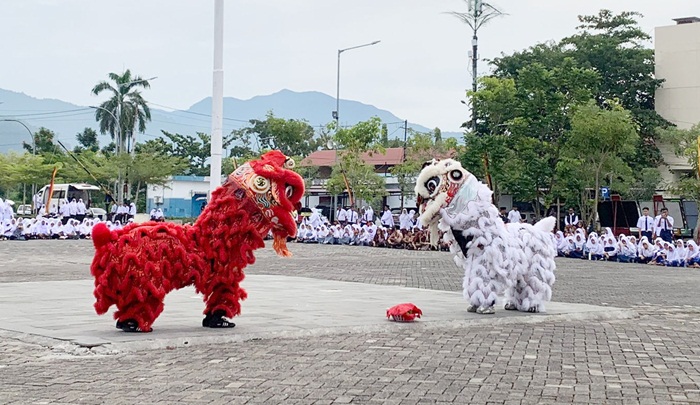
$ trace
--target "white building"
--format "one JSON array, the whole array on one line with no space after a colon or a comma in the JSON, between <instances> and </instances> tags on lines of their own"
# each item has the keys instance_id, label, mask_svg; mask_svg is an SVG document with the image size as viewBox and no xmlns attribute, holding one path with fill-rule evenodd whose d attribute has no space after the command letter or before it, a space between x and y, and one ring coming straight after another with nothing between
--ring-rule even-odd
<instances>
[{"instance_id":1,"label":"white building","mask_svg":"<svg viewBox=\"0 0 700 405\"><path fill-rule=\"evenodd\" d=\"M147 213L153 208L159 207L163 209L164 215L168 218L184 218L197 217L201 212L206 202L209 186L209 176L172 176L164 186L154 185L148 185L146 194L147 202Z\"/></svg>"},{"instance_id":2,"label":"white building","mask_svg":"<svg viewBox=\"0 0 700 405\"><path fill-rule=\"evenodd\" d=\"M661 87L657 91L655 97L656 111L663 117L681 129L687 129L700 122L700 18L694 17L674 19L675 25L657 27L655 31L655 73L657 78L665 80ZM668 166L668 171L661 170L664 180L670 182L676 180L684 173L692 170L686 159L676 157L671 147L662 145L660 149Z\"/></svg>"}]
</instances>

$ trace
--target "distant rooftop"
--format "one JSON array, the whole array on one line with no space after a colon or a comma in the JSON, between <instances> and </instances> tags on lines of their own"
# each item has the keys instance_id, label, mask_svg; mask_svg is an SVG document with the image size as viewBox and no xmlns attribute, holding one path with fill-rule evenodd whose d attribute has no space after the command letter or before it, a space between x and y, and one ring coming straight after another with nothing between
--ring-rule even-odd
<instances>
[{"instance_id":1,"label":"distant rooftop","mask_svg":"<svg viewBox=\"0 0 700 405\"><path fill-rule=\"evenodd\" d=\"M678 24L685 24L696 23L700 22L700 18L696 17L692 16L694 17L688 17L672 19Z\"/></svg>"}]
</instances>

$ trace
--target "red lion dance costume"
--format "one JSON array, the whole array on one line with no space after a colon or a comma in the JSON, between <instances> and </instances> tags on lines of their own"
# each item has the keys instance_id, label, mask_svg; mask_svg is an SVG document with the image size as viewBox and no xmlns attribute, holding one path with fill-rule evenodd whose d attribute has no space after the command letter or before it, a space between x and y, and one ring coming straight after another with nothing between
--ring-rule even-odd
<instances>
[{"instance_id":1,"label":"red lion dance costume","mask_svg":"<svg viewBox=\"0 0 700 405\"><path fill-rule=\"evenodd\" d=\"M264 238L271 230L274 238L273 247L280 256L291 256L286 246L286 238L295 236L297 230L292 211L300 207L300 200L304 193L304 180L293 171L294 161L278 151L270 151L260 158L243 165L230 175L224 184L213 192L210 201L193 226L153 222L129 225L121 230L111 231L102 223L95 226L92 235L96 252L90 270L95 279L95 310L100 315L106 313L112 305L116 305L115 317L118 328L128 332L151 332L153 323L162 311L164 298L170 291L192 285L203 295L206 306L203 326L215 328L234 327L234 323L226 319L241 314L240 302L248 295L239 285L244 278L243 268L254 262L253 250L264 247Z\"/></svg>"}]
</instances>

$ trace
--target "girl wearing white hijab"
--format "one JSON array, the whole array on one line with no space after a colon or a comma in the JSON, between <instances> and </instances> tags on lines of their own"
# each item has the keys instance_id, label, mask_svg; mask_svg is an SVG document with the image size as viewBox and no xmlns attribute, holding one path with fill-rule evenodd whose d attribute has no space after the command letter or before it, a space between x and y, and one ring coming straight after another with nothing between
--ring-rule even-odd
<instances>
[{"instance_id":1,"label":"girl wearing white hijab","mask_svg":"<svg viewBox=\"0 0 700 405\"><path fill-rule=\"evenodd\" d=\"M686 249L684 241L682 239L678 239L677 241L676 239L676 244L675 249L679 264L678 268L679 267L684 267L685 265L685 261L687 253L687 249Z\"/></svg>"},{"instance_id":2,"label":"girl wearing white hijab","mask_svg":"<svg viewBox=\"0 0 700 405\"><path fill-rule=\"evenodd\" d=\"M660 238L656 238L654 243L655 251L653 259L648 263L655 265L665 265L665 261L668 253L667 249L668 247L668 243Z\"/></svg>"},{"instance_id":3,"label":"girl wearing white hijab","mask_svg":"<svg viewBox=\"0 0 700 405\"><path fill-rule=\"evenodd\" d=\"M652 244L648 240L646 236L643 236L640 241L640 244L638 248L638 262L645 264L649 263L653 258L656 250Z\"/></svg>"},{"instance_id":4,"label":"girl wearing white hijab","mask_svg":"<svg viewBox=\"0 0 700 405\"><path fill-rule=\"evenodd\" d=\"M635 263L637 258L637 250L635 245L630 242L626 236L622 236L619 242L619 246L618 261L624 263Z\"/></svg>"},{"instance_id":5,"label":"girl wearing white hijab","mask_svg":"<svg viewBox=\"0 0 700 405\"><path fill-rule=\"evenodd\" d=\"M417 225L415 216L416 212L415 210L410 210L408 214L409 215L409 219L412 228L416 226Z\"/></svg>"},{"instance_id":6,"label":"girl wearing white hijab","mask_svg":"<svg viewBox=\"0 0 700 405\"><path fill-rule=\"evenodd\" d=\"M400 230L409 230L411 226L411 223L409 219L409 215L407 209L404 208L399 216L399 220Z\"/></svg>"},{"instance_id":7,"label":"girl wearing white hijab","mask_svg":"<svg viewBox=\"0 0 700 405\"><path fill-rule=\"evenodd\" d=\"M608 235L604 236L604 244L603 244L605 260L610 261L616 261L618 252L617 245L615 238Z\"/></svg>"},{"instance_id":8,"label":"girl wearing white hijab","mask_svg":"<svg viewBox=\"0 0 700 405\"><path fill-rule=\"evenodd\" d=\"M571 251L575 250L574 237L572 236L567 236L565 239L566 242L564 247L563 252L566 257L569 257Z\"/></svg>"},{"instance_id":9,"label":"girl wearing white hijab","mask_svg":"<svg viewBox=\"0 0 700 405\"><path fill-rule=\"evenodd\" d=\"M589 260L602 260L604 257L604 251L603 246L599 241L597 233L592 232L589 236L586 246L588 251L588 256Z\"/></svg>"},{"instance_id":10,"label":"girl wearing white hijab","mask_svg":"<svg viewBox=\"0 0 700 405\"><path fill-rule=\"evenodd\" d=\"M679 250L672 243L668 243L667 248L667 254L666 259L664 263L667 267L682 267L682 261L685 259L679 255Z\"/></svg>"},{"instance_id":11,"label":"girl wearing white hijab","mask_svg":"<svg viewBox=\"0 0 700 405\"><path fill-rule=\"evenodd\" d=\"M569 253L569 257L573 258L577 258L579 259L583 258L583 250L585 245L585 241L584 237L582 233L577 232L573 239L573 249Z\"/></svg>"},{"instance_id":12,"label":"girl wearing white hijab","mask_svg":"<svg viewBox=\"0 0 700 405\"><path fill-rule=\"evenodd\" d=\"M562 231L557 231L555 238L557 253L558 256L561 257L565 256L565 251L567 246L567 242Z\"/></svg>"},{"instance_id":13,"label":"girl wearing white hijab","mask_svg":"<svg viewBox=\"0 0 700 405\"><path fill-rule=\"evenodd\" d=\"M686 267L700 268L700 251L697 244L693 240L689 240L687 243L685 263Z\"/></svg>"}]
</instances>

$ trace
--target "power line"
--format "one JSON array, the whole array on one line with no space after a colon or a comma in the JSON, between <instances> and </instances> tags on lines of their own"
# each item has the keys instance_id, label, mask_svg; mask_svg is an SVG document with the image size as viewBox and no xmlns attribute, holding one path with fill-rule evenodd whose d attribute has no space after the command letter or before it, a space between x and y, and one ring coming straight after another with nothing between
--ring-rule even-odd
<instances>
[{"instance_id":1,"label":"power line","mask_svg":"<svg viewBox=\"0 0 700 405\"><path fill-rule=\"evenodd\" d=\"M49 112L40 113L18 114L14 114L10 116L12 117L23 117L36 116L51 115L67 113L72 113L80 111L92 111L92 109L88 108L80 108L82 109L62 110L55 111ZM24 110L27 111L32 111L30 110Z\"/></svg>"}]
</instances>

